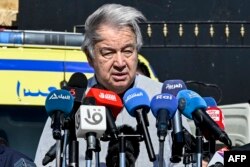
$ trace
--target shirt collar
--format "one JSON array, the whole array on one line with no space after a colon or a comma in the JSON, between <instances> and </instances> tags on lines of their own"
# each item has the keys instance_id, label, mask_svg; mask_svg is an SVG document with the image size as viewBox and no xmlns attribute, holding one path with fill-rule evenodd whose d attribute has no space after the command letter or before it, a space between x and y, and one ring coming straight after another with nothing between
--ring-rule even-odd
<instances>
[{"instance_id":1,"label":"shirt collar","mask_svg":"<svg viewBox=\"0 0 250 167\"><path fill-rule=\"evenodd\" d=\"M95 75L89 79L88 82L88 89L89 89L94 86L94 85L99 84L97 80ZM140 75L141 74L137 74L134 81L127 90L131 88L136 87L137 83L138 83L138 79ZM122 98L126 91L121 94L118 95ZM101 85L105 90L106 88L105 87Z\"/></svg>"}]
</instances>

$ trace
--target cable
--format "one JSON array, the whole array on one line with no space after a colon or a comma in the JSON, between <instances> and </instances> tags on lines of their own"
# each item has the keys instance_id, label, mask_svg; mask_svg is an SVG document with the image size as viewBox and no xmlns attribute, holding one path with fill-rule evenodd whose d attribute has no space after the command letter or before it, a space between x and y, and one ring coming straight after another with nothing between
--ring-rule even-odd
<instances>
[{"instance_id":1,"label":"cable","mask_svg":"<svg viewBox=\"0 0 250 167\"><path fill-rule=\"evenodd\" d=\"M204 87L209 87L216 88L216 90L217 90L219 95L219 99L217 100L217 104L219 104L222 100L223 94L221 88L216 84L207 83L199 81L189 80L184 82L187 84L193 84L202 85Z\"/></svg>"}]
</instances>

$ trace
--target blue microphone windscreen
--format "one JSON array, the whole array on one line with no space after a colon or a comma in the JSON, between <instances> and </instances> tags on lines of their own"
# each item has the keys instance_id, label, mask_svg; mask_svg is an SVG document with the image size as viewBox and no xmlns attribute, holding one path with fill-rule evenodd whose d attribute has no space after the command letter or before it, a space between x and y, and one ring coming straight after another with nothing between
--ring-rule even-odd
<instances>
[{"instance_id":1,"label":"blue microphone windscreen","mask_svg":"<svg viewBox=\"0 0 250 167\"><path fill-rule=\"evenodd\" d=\"M214 98L212 97L203 97L203 98L205 101L208 107L216 107L217 105L217 104Z\"/></svg>"},{"instance_id":2,"label":"blue microphone windscreen","mask_svg":"<svg viewBox=\"0 0 250 167\"><path fill-rule=\"evenodd\" d=\"M73 101L73 96L66 90L55 90L51 92L50 93L47 97L45 103L45 107L48 114L50 117L53 113L53 111L60 111L64 113L66 117L71 111L73 107L74 99Z\"/></svg>"},{"instance_id":3,"label":"blue microphone windscreen","mask_svg":"<svg viewBox=\"0 0 250 167\"><path fill-rule=\"evenodd\" d=\"M183 115L190 119L192 119L192 114L195 110L200 109L206 109L207 107L207 105L204 99L197 93L193 91L189 90L182 90L177 94L177 98L178 100L183 99L185 100L185 106L183 111L181 111Z\"/></svg>"},{"instance_id":4,"label":"blue microphone windscreen","mask_svg":"<svg viewBox=\"0 0 250 167\"><path fill-rule=\"evenodd\" d=\"M150 106L153 114L157 119L158 113L158 112L160 109L164 109L168 111L168 114L170 119L174 116L176 111L177 111L178 106L178 102L176 98L172 95L167 93L162 93L164 94L159 94L154 96L151 101Z\"/></svg>"},{"instance_id":5,"label":"blue microphone windscreen","mask_svg":"<svg viewBox=\"0 0 250 167\"><path fill-rule=\"evenodd\" d=\"M185 84L182 80L166 80L163 84L162 89L162 93L167 93L171 94L175 96L177 95L179 91L187 89L187 88Z\"/></svg>"},{"instance_id":6,"label":"blue microphone windscreen","mask_svg":"<svg viewBox=\"0 0 250 167\"><path fill-rule=\"evenodd\" d=\"M128 90L127 90L123 97L123 101L124 105L128 112L131 116L135 117L136 115L135 113L136 109L140 108L144 108L148 112L150 108L150 101L148 96L145 91L139 88L132 88Z\"/></svg>"}]
</instances>

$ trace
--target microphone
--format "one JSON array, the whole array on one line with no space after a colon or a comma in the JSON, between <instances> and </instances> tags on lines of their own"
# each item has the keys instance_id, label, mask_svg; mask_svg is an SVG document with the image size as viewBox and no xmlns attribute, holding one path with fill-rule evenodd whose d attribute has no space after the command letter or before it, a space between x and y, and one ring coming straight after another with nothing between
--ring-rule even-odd
<instances>
[{"instance_id":1,"label":"microphone","mask_svg":"<svg viewBox=\"0 0 250 167\"><path fill-rule=\"evenodd\" d=\"M182 120L180 111L177 109L174 116L172 120L173 128L173 136L172 153L172 157L170 158L171 162L176 163L180 162L183 150L184 143L183 139L184 140L182 128ZM181 80L166 80L163 84L162 89L162 93L168 93L173 95L176 96L179 91L187 89L185 83Z\"/></svg>"},{"instance_id":2,"label":"microphone","mask_svg":"<svg viewBox=\"0 0 250 167\"><path fill-rule=\"evenodd\" d=\"M133 128L130 126L125 124L119 127L118 128L119 133L123 135L126 138L125 143L125 147L126 163L126 167L134 167L135 165L135 163L139 155L140 150L140 146L138 137L136 137L137 133L137 131ZM108 146L108 152L106 158L106 166L109 167L119 167L119 153L120 148L119 145L119 141L115 140L117 139L111 139Z\"/></svg>"},{"instance_id":3,"label":"microphone","mask_svg":"<svg viewBox=\"0 0 250 167\"><path fill-rule=\"evenodd\" d=\"M77 72L73 74L72 74L66 86L65 85L62 89L69 91L69 92L73 97L74 99L73 108L69 116L68 118L67 116L67 122L65 119L64 123L64 127L65 129L69 128L70 132L70 138L73 140L76 140L75 129L75 119L74 119L76 111L77 111L80 106L83 97L87 87L87 82L88 82L86 77L83 73ZM43 165L47 165L49 162L53 161L56 155L56 142L48 151L45 155L44 159L43 160ZM71 150L76 147L70 145L70 152L75 152L75 150ZM71 159L75 157L71 157L70 155L69 159L73 161L77 161L78 160L73 160ZM72 143L76 143L73 141L72 141Z\"/></svg>"},{"instance_id":4,"label":"microphone","mask_svg":"<svg viewBox=\"0 0 250 167\"><path fill-rule=\"evenodd\" d=\"M96 150L96 139L101 137L104 133L106 129L106 110L104 106L89 105L91 104L89 103L86 105L81 105L75 115L75 124L76 136L79 138L85 138L87 141L87 149L90 150Z\"/></svg>"},{"instance_id":5,"label":"microphone","mask_svg":"<svg viewBox=\"0 0 250 167\"><path fill-rule=\"evenodd\" d=\"M71 94L68 91L64 90L55 90L51 92L50 93L47 97L45 103L45 107L48 115L51 117L52 121L51 125L53 137L56 141L56 166L60 166L61 164L61 127L65 117L67 117L70 113L73 107L73 98Z\"/></svg>"},{"instance_id":6,"label":"microphone","mask_svg":"<svg viewBox=\"0 0 250 167\"><path fill-rule=\"evenodd\" d=\"M23 158L20 158L14 165L14 167L36 167L36 164L33 162Z\"/></svg>"},{"instance_id":7,"label":"microphone","mask_svg":"<svg viewBox=\"0 0 250 167\"><path fill-rule=\"evenodd\" d=\"M48 164L50 162L54 160L56 156L56 151L57 147L56 149L56 144L55 144L51 146L47 153L46 153L44 158L43 159L42 163L44 166Z\"/></svg>"},{"instance_id":8,"label":"microphone","mask_svg":"<svg viewBox=\"0 0 250 167\"><path fill-rule=\"evenodd\" d=\"M151 162L156 160L156 157L153 148L152 143L147 127L149 124L147 116L148 111L149 113L150 107L150 103L149 98L145 91L139 88L132 88L128 90L127 90L124 95L123 97L123 101L126 109L128 112L132 117L136 117L136 119L138 123L139 131L142 132L144 140L147 150L149 158Z\"/></svg>"},{"instance_id":9,"label":"microphone","mask_svg":"<svg viewBox=\"0 0 250 167\"><path fill-rule=\"evenodd\" d=\"M212 97L203 97L203 98L205 101L208 107L216 107L217 105L217 104L214 98Z\"/></svg>"},{"instance_id":10,"label":"microphone","mask_svg":"<svg viewBox=\"0 0 250 167\"><path fill-rule=\"evenodd\" d=\"M77 72L75 73L73 73L70 78L66 86L65 86L61 89L68 90L74 98L74 102L76 102L81 103L82 101L83 96L85 91L86 91L87 85L88 83L87 78L83 73Z\"/></svg>"},{"instance_id":11,"label":"microphone","mask_svg":"<svg viewBox=\"0 0 250 167\"><path fill-rule=\"evenodd\" d=\"M214 121L219 127L219 128L223 130L225 129L224 116L221 109L217 107L217 104L214 98L212 97L203 97L208 107L206 110L206 112ZM203 133L204 137L209 141L209 157L211 158L216 152L215 153L216 146L216 142L213 136L209 130L205 130Z\"/></svg>"},{"instance_id":12,"label":"microphone","mask_svg":"<svg viewBox=\"0 0 250 167\"><path fill-rule=\"evenodd\" d=\"M222 111L218 106L217 108L217 103L215 101L213 97L203 97L203 98L205 101L208 107L206 111L208 114L217 124L222 130L225 130L225 124L224 115Z\"/></svg>"},{"instance_id":13,"label":"microphone","mask_svg":"<svg viewBox=\"0 0 250 167\"><path fill-rule=\"evenodd\" d=\"M68 91L64 90L55 90L51 92L50 92L46 99L45 104L46 111L48 115L52 118L52 122L51 126L53 130L53 138L57 140L60 140L61 138L61 126L63 119L63 117L65 117L69 115L73 107L73 98L71 94Z\"/></svg>"},{"instance_id":14,"label":"microphone","mask_svg":"<svg viewBox=\"0 0 250 167\"><path fill-rule=\"evenodd\" d=\"M82 100L84 96L84 94L87 88L88 81L86 77L83 73L77 72L72 74L66 86L61 89L63 89L69 91L70 93L74 98L74 103L72 111L70 117L73 121L74 120L76 111L77 111L80 106L82 102Z\"/></svg>"},{"instance_id":15,"label":"microphone","mask_svg":"<svg viewBox=\"0 0 250 167\"><path fill-rule=\"evenodd\" d=\"M224 116L222 110L220 108L216 107L208 107L206 111L207 113L215 122L220 128L220 129L225 130Z\"/></svg>"},{"instance_id":16,"label":"microphone","mask_svg":"<svg viewBox=\"0 0 250 167\"><path fill-rule=\"evenodd\" d=\"M115 93L111 91L106 90L99 88L91 88L87 94L86 96L90 97L94 97L97 105L102 105L106 106L106 107L111 109L113 117L116 119L117 116L121 111L123 107L123 104L121 98Z\"/></svg>"},{"instance_id":17,"label":"microphone","mask_svg":"<svg viewBox=\"0 0 250 167\"><path fill-rule=\"evenodd\" d=\"M69 150L68 148L69 156L69 165L76 166L78 165L79 158L79 143L76 138L75 129L75 114L79 107L80 107L85 91L86 91L88 82L86 77L83 73L77 72L72 74L65 88L64 86L63 89L68 90L74 98L74 103L72 111L69 117L66 118L64 122L64 127L65 131L64 135L65 139L63 150L65 156L63 157L66 157L66 144L69 144ZM64 159L63 163L66 163L66 159ZM69 141L67 141L68 139L69 137ZM69 136L68 134L69 131Z\"/></svg>"},{"instance_id":18,"label":"microphone","mask_svg":"<svg viewBox=\"0 0 250 167\"><path fill-rule=\"evenodd\" d=\"M106 113L107 125L107 130L106 132L116 139L118 140L118 132L117 128L115 124L115 120L117 116L121 111L123 107L123 104L121 98L115 93L111 91L101 89L97 88L91 88L87 94L86 97L87 98L91 97L95 99L95 104L98 105L105 106L107 111Z\"/></svg>"},{"instance_id":19,"label":"microphone","mask_svg":"<svg viewBox=\"0 0 250 167\"><path fill-rule=\"evenodd\" d=\"M177 98L179 101L179 107L182 112L183 115L190 119L193 119L197 127L201 128L201 130L209 129L211 131L211 135L213 136L215 140L218 140L225 144L226 146L231 147L232 143L230 139L226 133L221 129L219 127L209 115L205 112L207 107L207 105L205 101L200 95L193 91L189 90L182 90L177 94Z\"/></svg>"},{"instance_id":20,"label":"microphone","mask_svg":"<svg viewBox=\"0 0 250 167\"><path fill-rule=\"evenodd\" d=\"M163 93L161 94L155 95L152 99L150 105L153 115L155 116L157 120L156 124L157 130L157 134L159 138L159 141L165 141L165 138L167 134L168 125L168 121L174 117L172 116L174 116L178 106L178 102L176 98L172 95L167 93Z\"/></svg>"},{"instance_id":21,"label":"microphone","mask_svg":"<svg viewBox=\"0 0 250 167\"><path fill-rule=\"evenodd\" d=\"M166 80L163 85L162 88L162 93L168 93L173 95L176 96L180 90L184 90L188 88L186 87L185 83L181 80Z\"/></svg>"},{"instance_id":22,"label":"microphone","mask_svg":"<svg viewBox=\"0 0 250 167\"><path fill-rule=\"evenodd\" d=\"M163 167L163 166L164 158L163 160L164 154L164 145L165 137L167 136L168 124L169 120L174 116L177 109L178 105L177 99L172 95L167 93L165 93L161 94L155 95L151 101L151 104L150 104L153 115L156 117L157 121L156 120L157 133L159 140L159 167Z\"/></svg>"}]
</instances>

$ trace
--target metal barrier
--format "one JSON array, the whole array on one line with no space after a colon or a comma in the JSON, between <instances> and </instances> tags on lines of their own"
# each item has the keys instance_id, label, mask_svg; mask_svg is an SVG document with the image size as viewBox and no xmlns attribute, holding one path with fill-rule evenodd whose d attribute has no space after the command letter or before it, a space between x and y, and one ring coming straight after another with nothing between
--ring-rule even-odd
<instances>
[{"instance_id":1,"label":"metal barrier","mask_svg":"<svg viewBox=\"0 0 250 167\"><path fill-rule=\"evenodd\" d=\"M247 40L247 31L250 27L250 21L213 21L207 20L209 21L149 21L144 23L140 23L141 28L144 41L143 48L206 48L250 48L250 38ZM78 30L84 32L84 25L75 25L74 28L74 33Z\"/></svg>"},{"instance_id":2,"label":"metal barrier","mask_svg":"<svg viewBox=\"0 0 250 167\"><path fill-rule=\"evenodd\" d=\"M144 46L142 47L151 48L198 48L196 47L203 48L250 48L250 41L246 41L247 34L246 30L249 29L250 22L246 21L162 21L156 22L152 21L152 22L141 23L141 27L143 31L144 41Z\"/></svg>"}]
</instances>

